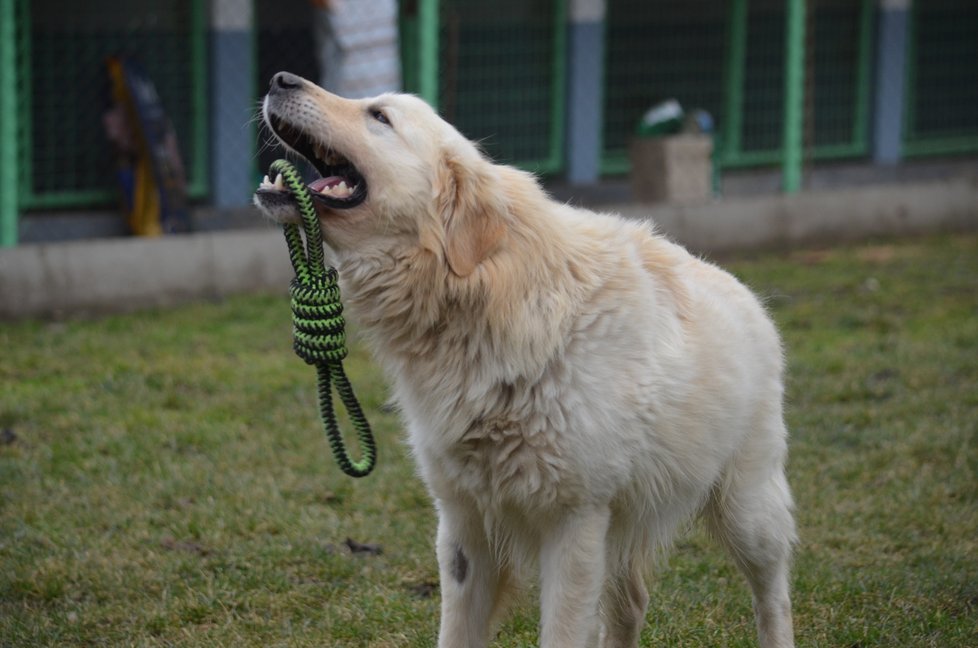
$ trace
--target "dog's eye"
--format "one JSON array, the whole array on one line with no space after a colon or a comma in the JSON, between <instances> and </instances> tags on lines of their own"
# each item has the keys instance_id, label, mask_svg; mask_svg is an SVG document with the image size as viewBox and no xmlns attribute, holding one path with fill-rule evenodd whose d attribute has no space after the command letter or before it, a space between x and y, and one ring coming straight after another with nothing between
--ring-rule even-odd
<instances>
[{"instance_id":1,"label":"dog's eye","mask_svg":"<svg viewBox=\"0 0 978 648\"><path fill-rule=\"evenodd\" d=\"M373 118L379 122L388 126L392 125L391 124L387 116L381 109L375 108L371 108L370 113Z\"/></svg>"}]
</instances>

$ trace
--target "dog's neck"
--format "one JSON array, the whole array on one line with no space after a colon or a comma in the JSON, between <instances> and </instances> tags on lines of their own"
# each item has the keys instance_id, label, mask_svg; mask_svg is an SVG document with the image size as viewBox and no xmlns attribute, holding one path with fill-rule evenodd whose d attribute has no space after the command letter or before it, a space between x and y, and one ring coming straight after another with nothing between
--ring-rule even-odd
<instances>
[{"instance_id":1,"label":"dog's neck","mask_svg":"<svg viewBox=\"0 0 978 648\"><path fill-rule=\"evenodd\" d=\"M535 377L558 352L571 316L591 287L588 280L575 273L573 259L547 257L539 253L541 240L562 236L558 223L516 221L506 238L506 242L468 276L458 278L436 254L416 244L370 257L346 261L339 266L345 304L350 317L367 340L378 360L396 377L422 381L455 370L466 374L462 382L514 382ZM499 374L492 376L474 375L478 368L492 367ZM539 323L528 328L527 321ZM465 366L457 366L461 357Z\"/></svg>"}]
</instances>

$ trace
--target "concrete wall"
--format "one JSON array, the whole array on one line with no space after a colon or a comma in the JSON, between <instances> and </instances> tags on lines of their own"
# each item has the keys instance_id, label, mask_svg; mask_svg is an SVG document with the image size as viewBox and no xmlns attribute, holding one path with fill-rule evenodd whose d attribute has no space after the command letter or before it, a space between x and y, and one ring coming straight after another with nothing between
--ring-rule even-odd
<instances>
[{"instance_id":1,"label":"concrete wall","mask_svg":"<svg viewBox=\"0 0 978 648\"><path fill-rule=\"evenodd\" d=\"M805 245L853 242L875 237L904 236L941 231L978 230L978 178L959 178L941 182L901 185L885 185L830 191L803 192L791 195L777 195L721 201L694 207L629 205L619 210L623 215L634 218L652 218L662 233L694 250L702 252L723 252L764 248L790 248Z\"/></svg>"},{"instance_id":2,"label":"concrete wall","mask_svg":"<svg viewBox=\"0 0 978 648\"><path fill-rule=\"evenodd\" d=\"M285 241L280 231L268 228L264 230L177 235L155 239L123 238L20 246L0 251L0 318L93 314L175 304L191 300L211 299L237 293L265 290L279 290L285 295L292 273Z\"/></svg>"},{"instance_id":3,"label":"concrete wall","mask_svg":"<svg viewBox=\"0 0 978 648\"><path fill-rule=\"evenodd\" d=\"M280 291L284 297L292 274L285 243L279 229L268 227L263 230L203 233L151 239L120 239L29 245L0 250L0 318L83 314L130 310L262 290ZM945 181L872 187L726 200L698 206L654 206L631 203L603 209L638 219L653 218L661 232L701 253L854 241L881 236L898 236L945 230L978 230L978 178L968 177Z\"/></svg>"}]
</instances>

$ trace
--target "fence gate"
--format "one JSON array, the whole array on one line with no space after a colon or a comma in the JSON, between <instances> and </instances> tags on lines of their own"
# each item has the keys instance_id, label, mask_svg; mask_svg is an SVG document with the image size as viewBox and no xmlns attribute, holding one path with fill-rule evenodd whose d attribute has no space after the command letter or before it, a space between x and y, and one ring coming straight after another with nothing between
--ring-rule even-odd
<instances>
[{"instance_id":1,"label":"fence gate","mask_svg":"<svg viewBox=\"0 0 978 648\"><path fill-rule=\"evenodd\" d=\"M917 0L912 6L903 135L903 153L911 156L978 152L978 31L978 4L973 0Z\"/></svg>"},{"instance_id":2,"label":"fence gate","mask_svg":"<svg viewBox=\"0 0 978 648\"><path fill-rule=\"evenodd\" d=\"M781 160L784 106L785 0L733 0L724 4L705 0L663 0L652 4L643 0L609 0L604 129L604 171L618 174L627 170L627 142L644 110L658 101L675 97L686 109L703 108L714 117L718 128L717 161L722 167L777 164ZM874 0L820 0L810 3L806 23L806 152L816 159L868 156L869 149L868 131Z\"/></svg>"},{"instance_id":3,"label":"fence gate","mask_svg":"<svg viewBox=\"0 0 978 648\"><path fill-rule=\"evenodd\" d=\"M566 2L562 0L499 0L493 3L482 0L419 0L402 4L402 36L404 40L405 84L408 90L427 95L426 86L434 89L426 99L433 100L444 118L455 125L466 137L479 142L488 155L500 162L517 165L539 173L558 173L563 167ZM425 49L433 36L438 47L427 56Z\"/></svg>"},{"instance_id":4,"label":"fence gate","mask_svg":"<svg viewBox=\"0 0 978 648\"><path fill-rule=\"evenodd\" d=\"M86 0L84 7L61 0L14 0L17 14L17 111L19 123L18 166L21 208L79 207L110 203L117 199L118 191L114 183L116 161L103 129L102 118L110 100L105 58L121 54L136 58L153 80L178 134L192 196L201 196L207 191L206 136L206 3L202 0L148 0L137 3L121 3L110 0Z\"/></svg>"}]
</instances>

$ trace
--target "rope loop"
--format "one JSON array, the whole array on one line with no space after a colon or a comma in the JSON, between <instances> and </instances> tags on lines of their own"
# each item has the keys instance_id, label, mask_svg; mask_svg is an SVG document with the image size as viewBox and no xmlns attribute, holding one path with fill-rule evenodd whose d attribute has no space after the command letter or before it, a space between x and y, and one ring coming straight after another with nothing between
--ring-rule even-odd
<instances>
[{"instance_id":1,"label":"rope loop","mask_svg":"<svg viewBox=\"0 0 978 648\"><path fill-rule=\"evenodd\" d=\"M291 309L293 316L293 348L297 355L307 363L316 367L321 420L331 449L341 470L352 477L364 477L372 471L376 463L377 449L370 427L342 367L342 361L347 355L345 325L336 269L325 265L320 225L310 194L294 167L287 160L275 160L270 170L281 174L294 199L302 217L302 232L296 224L284 224L284 231L291 261L296 274L289 287ZM337 422L332 395L334 387L356 432L360 447L361 460L355 461L350 458Z\"/></svg>"}]
</instances>

